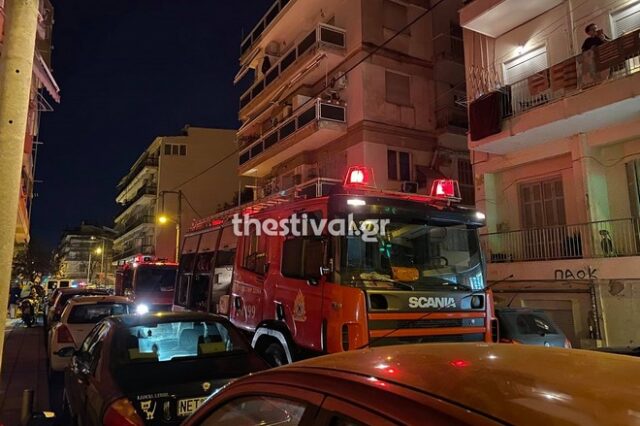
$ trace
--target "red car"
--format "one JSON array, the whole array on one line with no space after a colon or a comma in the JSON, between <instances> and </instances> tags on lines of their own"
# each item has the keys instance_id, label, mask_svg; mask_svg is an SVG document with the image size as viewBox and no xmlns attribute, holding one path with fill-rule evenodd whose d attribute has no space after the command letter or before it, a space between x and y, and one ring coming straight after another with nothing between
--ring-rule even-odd
<instances>
[{"instance_id":1,"label":"red car","mask_svg":"<svg viewBox=\"0 0 640 426\"><path fill-rule=\"evenodd\" d=\"M629 425L640 423L640 361L634 358L579 350L522 345L468 343L393 346L340 353L303 361L243 378L232 383L206 402L183 426L306 425L338 426L379 425L493 425L498 424L531 425Z\"/></svg>"}]
</instances>

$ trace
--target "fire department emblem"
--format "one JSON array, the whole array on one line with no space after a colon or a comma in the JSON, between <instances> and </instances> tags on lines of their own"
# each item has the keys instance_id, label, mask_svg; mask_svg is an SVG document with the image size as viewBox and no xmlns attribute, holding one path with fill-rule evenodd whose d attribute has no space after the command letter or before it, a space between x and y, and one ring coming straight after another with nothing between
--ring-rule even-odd
<instances>
[{"instance_id":1,"label":"fire department emblem","mask_svg":"<svg viewBox=\"0 0 640 426\"><path fill-rule=\"evenodd\" d=\"M294 321L303 322L307 319L306 315L305 300L301 290L299 290L294 302L293 311L293 317Z\"/></svg>"},{"instance_id":2,"label":"fire department emblem","mask_svg":"<svg viewBox=\"0 0 640 426\"><path fill-rule=\"evenodd\" d=\"M153 420L154 418L155 411L156 407L156 402L152 400L147 400L145 401L141 401L140 403L141 409L144 413L146 416L146 420Z\"/></svg>"},{"instance_id":3,"label":"fire department emblem","mask_svg":"<svg viewBox=\"0 0 640 426\"><path fill-rule=\"evenodd\" d=\"M205 382L203 383L202 384L202 388L204 392L208 392L209 391L211 387L211 383L209 382Z\"/></svg>"}]
</instances>

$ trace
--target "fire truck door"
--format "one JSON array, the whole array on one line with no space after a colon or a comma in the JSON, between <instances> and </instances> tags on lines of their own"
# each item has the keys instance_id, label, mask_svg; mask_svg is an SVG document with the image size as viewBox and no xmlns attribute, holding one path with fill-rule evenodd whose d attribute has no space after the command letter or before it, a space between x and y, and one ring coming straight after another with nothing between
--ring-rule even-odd
<instances>
[{"instance_id":1,"label":"fire truck door","mask_svg":"<svg viewBox=\"0 0 640 426\"><path fill-rule=\"evenodd\" d=\"M285 240L282 253L282 276L277 278L280 282L276 284L274 301L276 308L277 319L284 320L287 324L297 345L308 349L322 351L322 311L324 280L320 273L320 268L323 264L325 244L322 239L301 237Z\"/></svg>"}]
</instances>

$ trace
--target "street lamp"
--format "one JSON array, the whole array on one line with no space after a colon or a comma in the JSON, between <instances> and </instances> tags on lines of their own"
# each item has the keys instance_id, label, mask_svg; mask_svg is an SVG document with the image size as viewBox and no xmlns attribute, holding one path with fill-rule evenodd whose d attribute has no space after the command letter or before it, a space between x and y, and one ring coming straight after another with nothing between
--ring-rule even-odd
<instances>
[{"instance_id":1,"label":"street lamp","mask_svg":"<svg viewBox=\"0 0 640 426\"><path fill-rule=\"evenodd\" d=\"M179 191L161 191L159 194L161 198L161 213L158 215L157 220L158 224L162 225L166 225L170 222L174 222L176 227L175 259L177 263L179 259L180 249L181 215L182 217L182 199L183 195L182 191L178 190ZM177 195L177 215L175 220L169 217L165 212L165 194L169 193Z\"/></svg>"},{"instance_id":2,"label":"street lamp","mask_svg":"<svg viewBox=\"0 0 640 426\"><path fill-rule=\"evenodd\" d=\"M91 271L91 264L92 250L91 245L95 239L95 236L91 236L90 238L89 245L89 255L87 269L87 285L91 284L90 283Z\"/></svg>"}]
</instances>

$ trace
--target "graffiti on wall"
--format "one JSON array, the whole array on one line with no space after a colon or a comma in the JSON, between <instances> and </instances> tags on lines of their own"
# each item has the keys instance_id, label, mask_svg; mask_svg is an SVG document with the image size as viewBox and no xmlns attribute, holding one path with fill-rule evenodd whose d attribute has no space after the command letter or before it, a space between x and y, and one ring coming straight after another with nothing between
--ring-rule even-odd
<instances>
[{"instance_id":1,"label":"graffiti on wall","mask_svg":"<svg viewBox=\"0 0 640 426\"><path fill-rule=\"evenodd\" d=\"M590 265L580 269L554 269L554 280L594 280L598 279L597 274L597 268L592 268Z\"/></svg>"}]
</instances>

